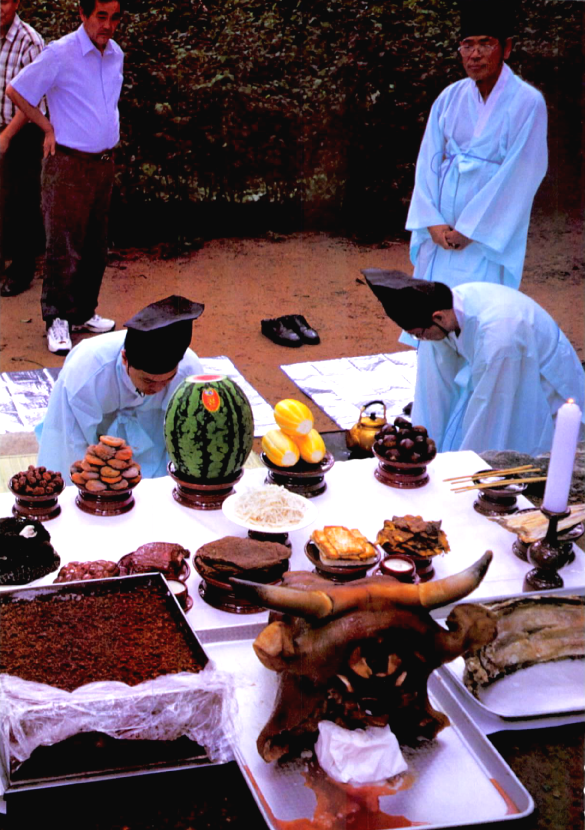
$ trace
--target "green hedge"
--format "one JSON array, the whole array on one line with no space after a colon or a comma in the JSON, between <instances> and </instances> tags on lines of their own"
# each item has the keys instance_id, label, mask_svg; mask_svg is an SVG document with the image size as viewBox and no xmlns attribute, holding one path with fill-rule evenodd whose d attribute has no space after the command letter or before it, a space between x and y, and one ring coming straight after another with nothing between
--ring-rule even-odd
<instances>
[{"instance_id":1,"label":"green hedge","mask_svg":"<svg viewBox=\"0 0 585 830\"><path fill-rule=\"evenodd\" d=\"M120 104L122 131L113 224L114 242L140 244L260 231L326 228L375 237L401 233L412 186L417 150L431 103L442 88L462 76L457 54L458 20L448 0L377 2L354 0L206 0L207 10L196 0L129 2L116 38L126 53L124 87ZM576 162L582 138L579 107L583 60L581 46L584 4L576 0L521 0L518 15L520 36L510 62L515 71L544 91L549 106L554 194L569 179L577 192ZM76 2L28 1L20 11L49 41L79 25ZM560 200L576 198L568 185Z\"/></svg>"}]
</instances>

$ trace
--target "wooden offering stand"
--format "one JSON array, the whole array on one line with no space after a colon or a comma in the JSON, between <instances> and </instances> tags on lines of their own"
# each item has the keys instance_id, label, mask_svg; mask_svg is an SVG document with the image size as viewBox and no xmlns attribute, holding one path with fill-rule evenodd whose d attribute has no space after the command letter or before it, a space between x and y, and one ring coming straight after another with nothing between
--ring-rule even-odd
<instances>
[{"instance_id":1,"label":"wooden offering stand","mask_svg":"<svg viewBox=\"0 0 585 830\"><path fill-rule=\"evenodd\" d=\"M320 558L319 551L315 543L310 540L305 544L305 554L309 560L314 566L314 572L334 582L347 582L366 577L368 571L376 567L380 559L380 554L378 550L375 560L368 563L359 562L349 565L330 565L322 562Z\"/></svg>"},{"instance_id":2,"label":"wooden offering stand","mask_svg":"<svg viewBox=\"0 0 585 830\"><path fill-rule=\"evenodd\" d=\"M473 505L474 509L479 513L485 516L509 515L518 512L517 501L517 496L522 494L526 488L526 483L513 483L513 481L504 486L496 479L488 477L484 480L480 478L482 470L476 476L476 480L478 484L492 482L494 487L487 487L478 491L478 496ZM491 470L485 470L487 474Z\"/></svg>"},{"instance_id":3,"label":"wooden offering stand","mask_svg":"<svg viewBox=\"0 0 585 830\"><path fill-rule=\"evenodd\" d=\"M321 494L326 490L325 474L334 465L334 456L328 451L320 463L311 464L301 460L292 467L279 467L271 462L265 453L261 453L261 462L269 469L264 483L282 486L289 491L308 498L312 498Z\"/></svg>"},{"instance_id":4,"label":"wooden offering stand","mask_svg":"<svg viewBox=\"0 0 585 830\"><path fill-rule=\"evenodd\" d=\"M209 480L205 481L195 479L179 474L172 461L168 463L167 470L176 485L173 490L173 497L180 505L199 510L220 510L225 499L233 493L233 486L243 477L243 469L238 470L230 476L223 479Z\"/></svg>"},{"instance_id":5,"label":"wooden offering stand","mask_svg":"<svg viewBox=\"0 0 585 830\"><path fill-rule=\"evenodd\" d=\"M557 537L558 542L566 546L568 554L567 564L573 561L575 557L573 549L573 542L582 536L585 531L585 524L581 522L570 528L558 532ZM525 542L519 537L513 542L512 549L514 555L524 562L528 562L528 551L532 542ZM523 510L518 511L518 515L524 513L533 512L533 508L526 508Z\"/></svg>"},{"instance_id":6,"label":"wooden offering stand","mask_svg":"<svg viewBox=\"0 0 585 830\"><path fill-rule=\"evenodd\" d=\"M111 516L120 515L130 511L135 506L135 500L131 488L117 491L109 490L97 492L91 492L78 487L78 494L75 500L76 505L84 512L96 516Z\"/></svg>"},{"instance_id":7,"label":"wooden offering stand","mask_svg":"<svg viewBox=\"0 0 585 830\"><path fill-rule=\"evenodd\" d=\"M220 610L236 614L249 614L260 613L266 610L265 606L261 606L235 592L233 586L228 582L220 581L199 569L196 558L193 565L202 579L198 587L199 596L209 605ZM281 582L281 576L288 570L289 564L287 560L283 565L277 580L266 583L277 585Z\"/></svg>"},{"instance_id":8,"label":"wooden offering stand","mask_svg":"<svg viewBox=\"0 0 585 830\"><path fill-rule=\"evenodd\" d=\"M374 448L373 453L378 460L378 467L374 470L374 475L378 481L385 485L396 488L403 489L416 489L425 486L429 480L429 476L427 472L427 467L432 458L422 462L406 462L392 461L380 455Z\"/></svg>"},{"instance_id":9,"label":"wooden offering stand","mask_svg":"<svg viewBox=\"0 0 585 830\"><path fill-rule=\"evenodd\" d=\"M541 512L549 519L549 525L545 537L529 546L527 554L528 562L536 567L525 575L523 587L523 592L563 588L564 583L557 571L569 563L570 549L566 542L561 540L557 531L559 521L569 516L571 511L557 512L549 511L545 508L541 508Z\"/></svg>"},{"instance_id":10,"label":"wooden offering stand","mask_svg":"<svg viewBox=\"0 0 585 830\"><path fill-rule=\"evenodd\" d=\"M61 508L58 502L59 493L55 493L51 495L42 495L36 496L17 493L13 488L10 480L8 486L10 491L14 496L15 502L12 508L12 514L16 517L39 521L47 521L56 517L61 513Z\"/></svg>"}]
</instances>

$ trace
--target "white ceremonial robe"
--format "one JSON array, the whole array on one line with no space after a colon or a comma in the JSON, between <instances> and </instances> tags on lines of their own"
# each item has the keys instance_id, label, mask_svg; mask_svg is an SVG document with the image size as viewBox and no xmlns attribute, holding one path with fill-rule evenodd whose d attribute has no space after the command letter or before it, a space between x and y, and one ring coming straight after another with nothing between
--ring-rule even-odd
<instances>
[{"instance_id":1,"label":"white ceremonial robe","mask_svg":"<svg viewBox=\"0 0 585 830\"><path fill-rule=\"evenodd\" d=\"M133 448L133 458L140 464L143 477L153 478L166 475L168 458L164 437L164 418L170 397L179 384L189 375L202 373L203 368L196 354L188 349L179 365L177 374L170 384L158 393L142 397L137 392L122 362L122 352L126 331L121 330L81 341L68 355L50 397L47 412L43 422L35 429L39 442L38 464L62 473L68 482L71 463L84 457L88 445L96 443L101 434L111 434L122 438Z\"/></svg>"},{"instance_id":2,"label":"white ceremonial robe","mask_svg":"<svg viewBox=\"0 0 585 830\"><path fill-rule=\"evenodd\" d=\"M490 450L513 450L536 456L551 449L555 417L558 408L570 397L584 410L585 374L575 351L552 317L529 297L508 287L469 282L453 289L455 311L461 330L458 336L453 333L440 342L420 342L412 419L414 424L423 424L436 442L438 451L471 450L479 453Z\"/></svg>"},{"instance_id":3,"label":"white ceremonial robe","mask_svg":"<svg viewBox=\"0 0 585 830\"><path fill-rule=\"evenodd\" d=\"M410 252L416 278L442 282L452 287L465 282L487 281L518 288L521 281L531 209L534 197L547 169L547 111L542 94L517 76L504 64L497 82L484 104L474 81L468 78L448 86L433 104L416 165L415 185L405 227L412 231ZM473 241L462 250L445 250L432 241L427 227L446 223Z\"/></svg>"}]
</instances>

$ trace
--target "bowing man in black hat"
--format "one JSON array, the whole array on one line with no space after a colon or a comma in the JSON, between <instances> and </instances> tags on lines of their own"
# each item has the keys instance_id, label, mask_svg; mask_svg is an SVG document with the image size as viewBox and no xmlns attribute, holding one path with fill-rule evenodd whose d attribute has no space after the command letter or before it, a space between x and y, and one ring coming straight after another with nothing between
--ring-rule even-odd
<instances>
[{"instance_id":1,"label":"bowing man in black hat","mask_svg":"<svg viewBox=\"0 0 585 830\"><path fill-rule=\"evenodd\" d=\"M543 95L512 72L505 62L511 52L513 23L511 13L514 0L461 0L460 58L467 77L447 87L433 104L417 160L414 189L405 228L411 231L411 260L415 266L414 277L455 286L464 282L490 282L518 288L521 281L532 202L547 169L547 114Z\"/></svg>"},{"instance_id":2,"label":"bowing man in black hat","mask_svg":"<svg viewBox=\"0 0 585 830\"><path fill-rule=\"evenodd\" d=\"M124 438L133 449L133 457L141 466L143 477L158 477L166 474L167 457L163 431L165 411L170 397L183 378L203 371L197 355L189 348L193 321L201 315L205 306L179 296L170 296L144 308L125 323L127 331L117 331L82 341L68 354L51 395L45 419L35 430L39 439L38 463L67 475L73 462L84 457L88 445L96 442L101 434L109 434Z\"/></svg>"},{"instance_id":3,"label":"bowing man in black hat","mask_svg":"<svg viewBox=\"0 0 585 830\"><path fill-rule=\"evenodd\" d=\"M416 280L401 272L369 269L363 272L370 287L392 321L422 342L418 354L415 393L412 414L413 423L425 426L441 452L460 450L514 450L536 456L551 449L556 411L569 398L573 398L583 410L585 399L585 374L575 351L552 317L532 299L510 287L478 282L464 284L451 288L442 283Z\"/></svg>"}]
</instances>

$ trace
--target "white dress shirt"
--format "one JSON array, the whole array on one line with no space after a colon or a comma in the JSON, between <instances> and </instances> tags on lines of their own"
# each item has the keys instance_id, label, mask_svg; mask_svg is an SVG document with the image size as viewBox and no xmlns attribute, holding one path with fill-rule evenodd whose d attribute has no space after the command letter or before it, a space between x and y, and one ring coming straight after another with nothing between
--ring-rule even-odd
<instances>
[{"instance_id":1,"label":"white dress shirt","mask_svg":"<svg viewBox=\"0 0 585 830\"><path fill-rule=\"evenodd\" d=\"M12 85L32 106L37 106L44 94L47 100L50 119L55 131L56 142L71 148L87 152L98 153L112 148L119 142L119 119L118 104L123 78L123 52L115 42L110 40L102 54L93 44L82 25L75 31L49 44L33 62L22 70L12 81Z\"/></svg>"}]
</instances>

